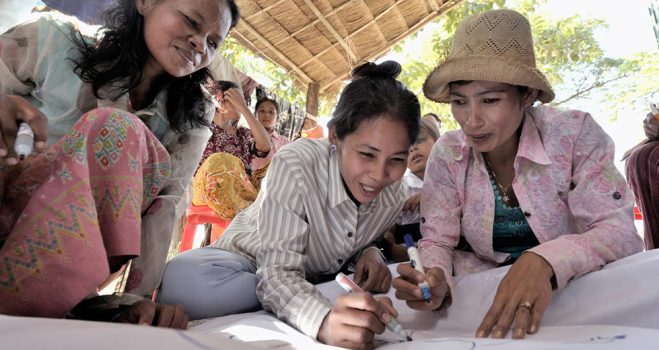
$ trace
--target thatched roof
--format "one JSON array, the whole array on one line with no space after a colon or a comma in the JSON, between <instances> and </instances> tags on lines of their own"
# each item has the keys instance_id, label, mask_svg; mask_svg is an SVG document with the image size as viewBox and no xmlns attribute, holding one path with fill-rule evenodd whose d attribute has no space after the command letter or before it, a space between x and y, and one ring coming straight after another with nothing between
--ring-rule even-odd
<instances>
[{"instance_id":1,"label":"thatched roof","mask_svg":"<svg viewBox=\"0 0 659 350\"><path fill-rule=\"evenodd\" d=\"M364 61L375 59L384 54L393 46L418 30L427 23L449 10L463 0L236 0L241 10L241 20L231 35L250 50L286 69L295 79L302 91L306 91L309 83L319 84L320 94L336 93L353 68Z\"/></svg>"}]
</instances>

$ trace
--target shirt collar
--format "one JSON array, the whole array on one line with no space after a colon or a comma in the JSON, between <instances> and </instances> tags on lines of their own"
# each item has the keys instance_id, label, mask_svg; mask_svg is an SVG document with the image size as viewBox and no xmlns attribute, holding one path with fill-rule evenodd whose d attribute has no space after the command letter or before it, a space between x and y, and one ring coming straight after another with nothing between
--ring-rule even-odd
<instances>
[{"instance_id":1,"label":"shirt collar","mask_svg":"<svg viewBox=\"0 0 659 350\"><path fill-rule=\"evenodd\" d=\"M331 207L334 208L342 203L346 201L352 202L348 194L343 185L343 183L339 168L337 152L335 151L329 150L329 155L328 164L329 162L328 194L330 202Z\"/></svg>"},{"instance_id":2,"label":"shirt collar","mask_svg":"<svg viewBox=\"0 0 659 350\"><path fill-rule=\"evenodd\" d=\"M548 165L552 163L545 150L539 131L535 122L535 117L532 110L528 109L525 113L524 122L521 133L519 145L517 153L517 157L524 157L535 163L543 165Z\"/></svg>"}]
</instances>

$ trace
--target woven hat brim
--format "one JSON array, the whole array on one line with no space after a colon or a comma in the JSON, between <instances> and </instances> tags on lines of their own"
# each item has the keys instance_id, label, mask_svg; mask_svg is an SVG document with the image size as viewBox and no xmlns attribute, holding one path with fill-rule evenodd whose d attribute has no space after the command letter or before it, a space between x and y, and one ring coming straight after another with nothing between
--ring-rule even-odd
<instances>
[{"instance_id":1,"label":"woven hat brim","mask_svg":"<svg viewBox=\"0 0 659 350\"><path fill-rule=\"evenodd\" d=\"M521 86L526 86L540 91L538 98L542 103L547 103L553 100L555 96L554 92L544 74L536 69L514 63L490 56L471 56L467 57L459 57L446 60L434 69L427 78L423 86L423 92L428 99L438 102L445 103L450 103L449 83L464 80L480 80L498 82Z\"/></svg>"}]
</instances>

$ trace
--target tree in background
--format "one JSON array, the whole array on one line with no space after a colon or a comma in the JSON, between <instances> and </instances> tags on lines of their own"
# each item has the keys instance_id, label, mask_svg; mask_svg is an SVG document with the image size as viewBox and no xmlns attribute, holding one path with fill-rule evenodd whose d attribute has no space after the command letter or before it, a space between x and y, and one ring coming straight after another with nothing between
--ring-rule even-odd
<instances>
[{"instance_id":1,"label":"tree in background","mask_svg":"<svg viewBox=\"0 0 659 350\"><path fill-rule=\"evenodd\" d=\"M532 24L538 68L546 74L558 96L551 104L566 107L579 108L579 100L597 95L598 100L610 113L609 118L614 119L624 107L646 108L649 96L658 90L656 79L659 74L659 55L655 53L643 53L627 58L607 58L595 37L594 33L607 25L603 20L582 18L578 15L557 19L549 19L539 10L548 0L518 0L513 2L502 0L483 0L479 1L464 1L445 15L430 23L419 32L392 48L392 52L398 57L403 69L400 79L413 91L418 93L423 113L434 112L443 117L443 130L459 128L450 115L448 105L434 103L426 99L421 92L422 85L426 77L435 66L446 57L450 48L450 39L457 26L466 16L492 9L505 7L514 9L525 15ZM270 87L278 95L300 105L305 106L305 93L299 90L285 70L265 60L261 59L242 47L230 37L224 44L225 54L235 67ZM330 115L336 101L336 96L321 96L320 115ZM420 52L406 53L404 48L413 40L423 40Z\"/></svg>"},{"instance_id":2,"label":"tree in background","mask_svg":"<svg viewBox=\"0 0 659 350\"><path fill-rule=\"evenodd\" d=\"M579 100L592 97L596 92L600 93L598 101L607 107L611 119L616 119L619 111L625 107L647 108L647 97L658 90L658 86L654 78L659 72L659 55L646 53L623 59L606 57L594 34L597 30L607 26L605 21L598 19L586 19L578 15L557 19L549 19L538 10L547 0L519 0L507 5L505 0L487 0L477 2L465 1L437 21L422 30L433 31L429 35L424 32L423 37L429 38L421 54L407 55L403 53L404 42L393 50L403 54L402 64L403 68L402 80L414 91L421 92L423 82L430 71L447 56L451 45L450 39L457 26L466 16L497 8L509 7L516 10L526 16L532 24L536 57L539 69L545 73L552 84L557 95L552 104L557 106L579 108ZM449 105L438 104L428 100L420 93L419 95L423 113L432 111L444 116L444 124L447 129L457 129L459 125L450 116Z\"/></svg>"}]
</instances>

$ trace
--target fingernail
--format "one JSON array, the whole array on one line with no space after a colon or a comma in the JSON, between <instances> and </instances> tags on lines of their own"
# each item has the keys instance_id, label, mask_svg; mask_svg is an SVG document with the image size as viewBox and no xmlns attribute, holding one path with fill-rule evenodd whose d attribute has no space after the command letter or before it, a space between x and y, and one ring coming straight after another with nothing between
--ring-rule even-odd
<instances>
[{"instance_id":1,"label":"fingernail","mask_svg":"<svg viewBox=\"0 0 659 350\"><path fill-rule=\"evenodd\" d=\"M499 330L495 331L492 337L495 338L503 338L504 334L503 331Z\"/></svg>"},{"instance_id":2,"label":"fingernail","mask_svg":"<svg viewBox=\"0 0 659 350\"><path fill-rule=\"evenodd\" d=\"M536 325L532 325L529 330L529 333L536 333L538 330L538 326Z\"/></svg>"},{"instance_id":3,"label":"fingernail","mask_svg":"<svg viewBox=\"0 0 659 350\"><path fill-rule=\"evenodd\" d=\"M385 312L384 314L383 312L381 319L385 322L383 323L387 323L388 322L390 318L389 314Z\"/></svg>"},{"instance_id":4,"label":"fingernail","mask_svg":"<svg viewBox=\"0 0 659 350\"><path fill-rule=\"evenodd\" d=\"M524 336L524 331L521 329L515 329L515 337L518 338L523 338Z\"/></svg>"},{"instance_id":5,"label":"fingernail","mask_svg":"<svg viewBox=\"0 0 659 350\"><path fill-rule=\"evenodd\" d=\"M0 157L3 157L7 155L7 150L5 149L0 149Z\"/></svg>"},{"instance_id":6,"label":"fingernail","mask_svg":"<svg viewBox=\"0 0 659 350\"><path fill-rule=\"evenodd\" d=\"M144 322L139 324L141 326L148 326L151 324Z\"/></svg>"},{"instance_id":7,"label":"fingernail","mask_svg":"<svg viewBox=\"0 0 659 350\"><path fill-rule=\"evenodd\" d=\"M6 162L7 165L15 165L19 162L18 161L16 158L10 157L11 158L6 158L5 162Z\"/></svg>"},{"instance_id":8,"label":"fingernail","mask_svg":"<svg viewBox=\"0 0 659 350\"><path fill-rule=\"evenodd\" d=\"M42 149L46 147L46 143L42 141L39 141L35 143L35 147L39 149Z\"/></svg>"},{"instance_id":9,"label":"fingernail","mask_svg":"<svg viewBox=\"0 0 659 350\"><path fill-rule=\"evenodd\" d=\"M486 335L485 331L481 330L480 330L476 333L476 337L479 338L484 338Z\"/></svg>"}]
</instances>

